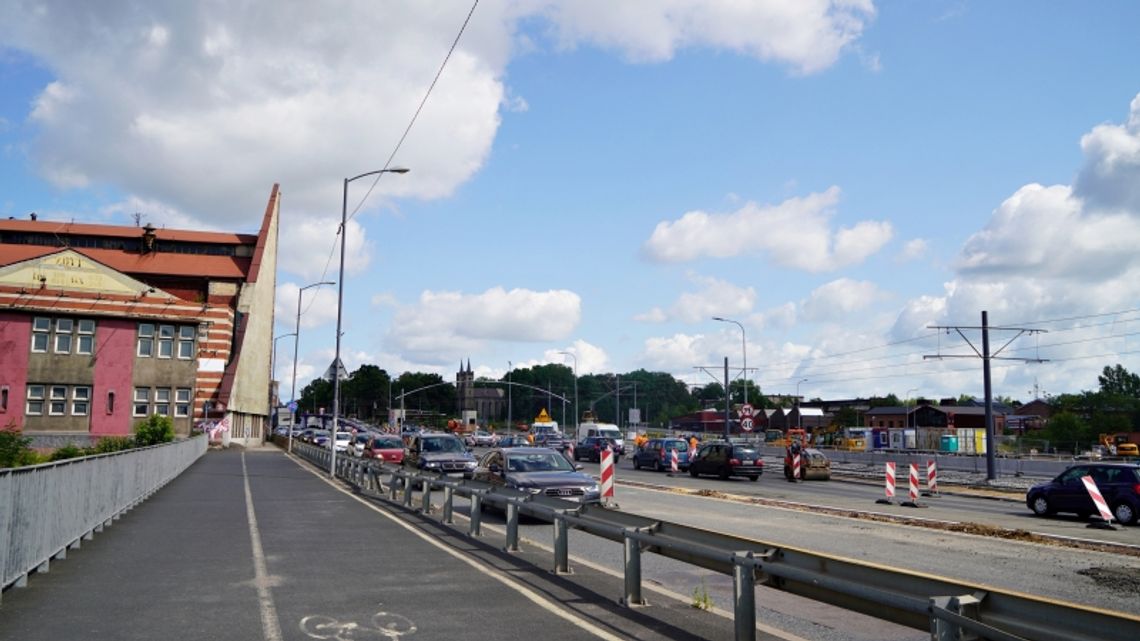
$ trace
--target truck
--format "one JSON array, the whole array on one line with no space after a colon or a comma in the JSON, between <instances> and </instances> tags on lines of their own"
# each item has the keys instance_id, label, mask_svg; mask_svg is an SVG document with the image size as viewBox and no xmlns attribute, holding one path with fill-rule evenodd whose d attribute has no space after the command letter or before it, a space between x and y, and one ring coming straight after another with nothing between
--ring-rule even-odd
<instances>
[{"instance_id":1,"label":"truck","mask_svg":"<svg viewBox=\"0 0 1140 641\"><path fill-rule=\"evenodd\" d=\"M530 434L535 445L552 448L560 451L566 448L569 440L560 429L557 421L553 420L544 407L529 428Z\"/></svg>"},{"instance_id":2,"label":"truck","mask_svg":"<svg viewBox=\"0 0 1140 641\"><path fill-rule=\"evenodd\" d=\"M1111 455L1131 457L1140 456L1140 432L1118 432L1107 434L1101 433L1098 438L1099 442L1104 445Z\"/></svg>"},{"instance_id":3,"label":"truck","mask_svg":"<svg viewBox=\"0 0 1140 641\"><path fill-rule=\"evenodd\" d=\"M614 453L620 455L624 453L624 440L620 431L617 425L609 423L591 422L584 422L579 425L576 437L579 442L590 436L597 436L609 438L615 442L617 451Z\"/></svg>"}]
</instances>

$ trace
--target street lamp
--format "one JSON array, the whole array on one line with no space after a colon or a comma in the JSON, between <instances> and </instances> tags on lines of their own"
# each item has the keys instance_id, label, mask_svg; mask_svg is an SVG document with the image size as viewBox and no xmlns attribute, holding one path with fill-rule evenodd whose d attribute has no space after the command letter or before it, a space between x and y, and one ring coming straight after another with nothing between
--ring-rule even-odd
<instances>
[{"instance_id":1,"label":"street lamp","mask_svg":"<svg viewBox=\"0 0 1140 641\"><path fill-rule=\"evenodd\" d=\"M802 410L800 406L800 402L799 387L802 382L807 382L808 380L806 377L796 382L796 400L797 414L798 428L802 430Z\"/></svg>"},{"instance_id":2,"label":"street lamp","mask_svg":"<svg viewBox=\"0 0 1140 641\"><path fill-rule=\"evenodd\" d=\"M742 331L743 372L744 384L744 404L748 405L748 376L746 350L746 335L744 327L740 322L730 319L719 317L713 317L712 320L717 321L732 323L736 324Z\"/></svg>"},{"instance_id":3,"label":"street lamp","mask_svg":"<svg viewBox=\"0 0 1140 641\"><path fill-rule=\"evenodd\" d=\"M574 388L575 398L574 402L575 416L575 435L576 435L580 426L580 411L578 408L578 386L577 363L576 355L567 351L561 351L558 353L570 356L574 361Z\"/></svg>"},{"instance_id":4,"label":"street lamp","mask_svg":"<svg viewBox=\"0 0 1140 641\"><path fill-rule=\"evenodd\" d=\"M294 336L295 340L293 365L292 370L292 382L290 400L291 406L296 400L295 391L299 341L299 324L301 312L302 294L307 289L324 285L332 285L336 283L330 281L322 281L299 288L298 294L298 300L296 322ZM287 452L291 452L293 427L295 424L296 414L295 409L290 409L293 416L287 442Z\"/></svg>"},{"instance_id":5,"label":"street lamp","mask_svg":"<svg viewBox=\"0 0 1140 641\"><path fill-rule=\"evenodd\" d=\"M270 378L271 384L276 381L277 341L283 338L286 338L292 336L296 336L296 332L279 335L273 339L273 349L271 361L271 367ZM279 393L274 395L275 396L279 399Z\"/></svg>"},{"instance_id":6,"label":"street lamp","mask_svg":"<svg viewBox=\"0 0 1140 641\"><path fill-rule=\"evenodd\" d=\"M920 388L912 388L907 391L905 397L905 406L909 408L910 393L916 391ZM910 428L910 411L908 410L906 422L905 428ZM917 398L915 404L917 406ZM917 424L917 418L916 421Z\"/></svg>"},{"instance_id":7,"label":"street lamp","mask_svg":"<svg viewBox=\"0 0 1140 641\"><path fill-rule=\"evenodd\" d=\"M374 175L378 176L385 173L406 173L410 170L406 168L386 168L361 174L351 178L345 178L343 182L342 215L340 230L341 240L337 306L337 317L333 382L334 384L332 433L330 453L330 476L335 478L336 454L335 447L340 407L340 367L343 303L344 265L345 266L347 222L347 194L349 183L361 178Z\"/></svg>"},{"instance_id":8,"label":"street lamp","mask_svg":"<svg viewBox=\"0 0 1140 641\"><path fill-rule=\"evenodd\" d=\"M512 413L513 407L512 396L511 373L513 369L513 365L511 361L508 361L508 370L507 374L508 382L508 435L513 434L513 418Z\"/></svg>"}]
</instances>

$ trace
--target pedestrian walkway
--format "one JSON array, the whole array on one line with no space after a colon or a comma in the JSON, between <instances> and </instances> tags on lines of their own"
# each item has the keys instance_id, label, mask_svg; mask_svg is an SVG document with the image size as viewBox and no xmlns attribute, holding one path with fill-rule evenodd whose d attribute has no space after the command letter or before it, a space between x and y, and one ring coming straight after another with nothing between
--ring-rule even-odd
<instances>
[{"instance_id":1,"label":"pedestrian walkway","mask_svg":"<svg viewBox=\"0 0 1140 641\"><path fill-rule=\"evenodd\" d=\"M733 639L732 621L678 604L629 609L615 603L613 577L579 568L573 576L559 576L495 547L502 542L475 539L391 505L356 496L280 452L228 450L208 453L177 479L43 575L34 575L26 588L7 590L0 605L0 640L177 640L436 639L506 639L556 641L567 639Z\"/></svg>"}]
</instances>

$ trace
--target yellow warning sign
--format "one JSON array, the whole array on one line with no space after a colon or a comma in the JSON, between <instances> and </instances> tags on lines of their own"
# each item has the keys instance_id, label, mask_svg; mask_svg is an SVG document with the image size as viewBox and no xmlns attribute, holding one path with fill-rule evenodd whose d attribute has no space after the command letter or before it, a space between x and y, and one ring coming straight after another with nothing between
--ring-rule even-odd
<instances>
[{"instance_id":1,"label":"yellow warning sign","mask_svg":"<svg viewBox=\"0 0 1140 641\"><path fill-rule=\"evenodd\" d=\"M553 420L547 412L545 408L542 408L539 415L536 418L534 422L537 423L547 423Z\"/></svg>"}]
</instances>

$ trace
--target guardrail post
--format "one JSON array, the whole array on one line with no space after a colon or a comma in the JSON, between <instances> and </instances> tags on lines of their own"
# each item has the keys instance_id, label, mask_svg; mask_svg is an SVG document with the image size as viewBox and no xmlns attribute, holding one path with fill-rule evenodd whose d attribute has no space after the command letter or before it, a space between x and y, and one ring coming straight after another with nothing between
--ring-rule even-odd
<instances>
[{"instance_id":1,"label":"guardrail post","mask_svg":"<svg viewBox=\"0 0 1140 641\"><path fill-rule=\"evenodd\" d=\"M412 505L412 483L410 478L405 477L403 489L403 505L410 508ZM422 487L422 480L421 485Z\"/></svg>"},{"instance_id":2,"label":"guardrail post","mask_svg":"<svg viewBox=\"0 0 1140 641\"><path fill-rule=\"evenodd\" d=\"M442 511L442 522L446 524L453 524L453 504L454 488L449 485L444 487L444 499Z\"/></svg>"},{"instance_id":3,"label":"guardrail post","mask_svg":"<svg viewBox=\"0 0 1140 641\"><path fill-rule=\"evenodd\" d=\"M637 530L624 529L623 533L624 555L624 591L623 604L628 607L645 604L641 591L641 546L639 541L630 534Z\"/></svg>"},{"instance_id":4,"label":"guardrail post","mask_svg":"<svg viewBox=\"0 0 1140 641\"><path fill-rule=\"evenodd\" d=\"M479 491L474 491L471 496L471 509L469 523L469 529L468 534L471 536L481 536L482 495L483 493Z\"/></svg>"},{"instance_id":5,"label":"guardrail post","mask_svg":"<svg viewBox=\"0 0 1140 641\"><path fill-rule=\"evenodd\" d=\"M425 479L421 485L422 490L421 495L421 506L420 510L422 514L426 515L430 514L431 508L431 495L432 485L431 481Z\"/></svg>"},{"instance_id":6,"label":"guardrail post","mask_svg":"<svg viewBox=\"0 0 1140 641\"><path fill-rule=\"evenodd\" d=\"M966 618L977 620L981 601L972 595L964 595L956 597L930 597L931 615L931 641L973 641L982 638L968 629L964 629L957 622L942 618L939 614L940 610L945 611Z\"/></svg>"},{"instance_id":7,"label":"guardrail post","mask_svg":"<svg viewBox=\"0 0 1140 641\"><path fill-rule=\"evenodd\" d=\"M754 641L756 637L755 596L755 570L753 552L735 552L733 559L734 591L734 611L735 637L736 641Z\"/></svg>"},{"instance_id":8,"label":"guardrail post","mask_svg":"<svg viewBox=\"0 0 1140 641\"><path fill-rule=\"evenodd\" d=\"M519 551L518 540L518 532L519 510L518 504L513 500L509 500L506 509L506 523L507 527L506 534L506 542L504 550L508 552L515 552Z\"/></svg>"},{"instance_id":9,"label":"guardrail post","mask_svg":"<svg viewBox=\"0 0 1140 641\"><path fill-rule=\"evenodd\" d=\"M389 500L394 501L398 500L398 486L402 484L406 484L406 478L399 475L397 471L393 470L392 474L389 481Z\"/></svg>"},{"instance_id":10,"label":"guardrail post","mask_svg":"<svg viewBox=\"0 0 1140 641\"><path fill-rule=\"evenodd\" d=\"M556 574L567 574L571 573L569 565L568 524L561 514L556 512L554 516L553 528L554 546L554 565L553 572Z\"/></svg>"}]
</instances>

